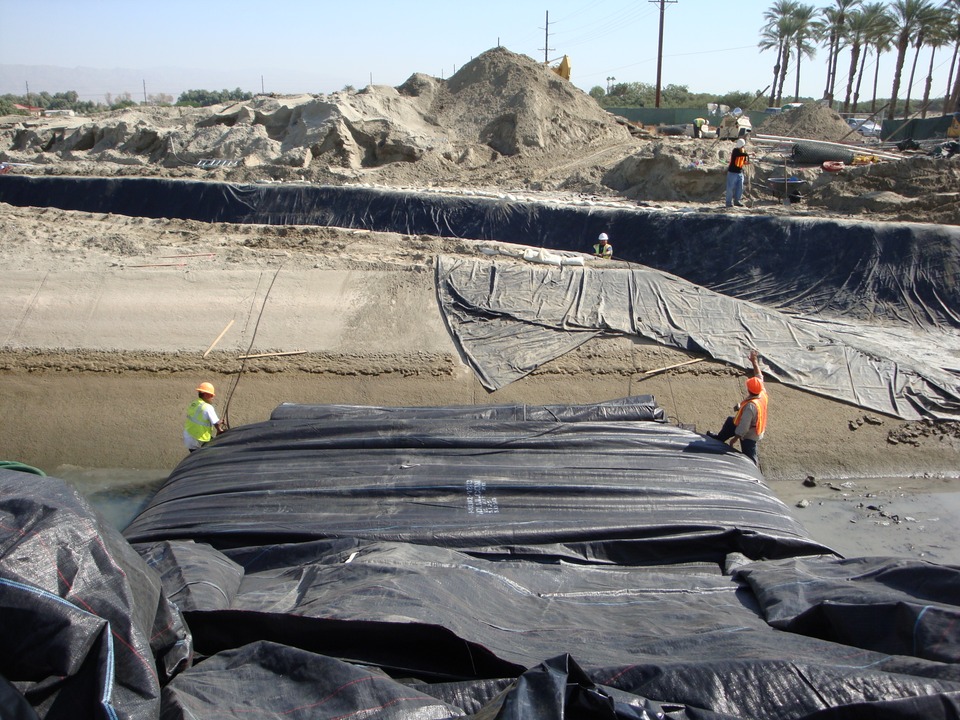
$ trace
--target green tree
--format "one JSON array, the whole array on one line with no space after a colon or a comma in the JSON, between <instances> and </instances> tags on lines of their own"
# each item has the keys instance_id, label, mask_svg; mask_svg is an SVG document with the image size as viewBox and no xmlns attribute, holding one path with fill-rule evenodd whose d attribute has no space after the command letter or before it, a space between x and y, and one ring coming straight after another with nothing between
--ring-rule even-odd
<instances>
[{"instance_id":1,"label":"green tree","mask_svg":"<svg viewBox=\"0 0 960 720\"><path fill-rule=\"evenodd\" d=\"M955 19L955 14L946 6L934 8L926 34L926 45L931 49L928 69L924 84L924 90L921 108L921 117L925 118L931 102L930 93L932 86L934 66L934 60L937 50L951 42Z\"/></svg>"},{"instance_id":2,"label":"green tree","mask_svg":"<svg viewBox=\"0 0 960 720\"><path fill-rule=\"evenodd\" d=\"M946 89L945 96L947 103L944 112L960 111L960 0L949 0L944 8L953 16L951 36L953 47L953 54Z\"/></svg>"},{"instance_id":3,"label":"green tree","mask_svg":"<svg viewBox=\"0 0 960 720\"><path fill-rule=\"evenodd\" d=\"M176 104L182 106L205 107L227 102L244 101L252 99L252 93L244 92L239 87L232 91L224 89L220 91L198 90L188 90L181 94Z\"/></svg>"},{"instance_id":4,"label":"green tree","mask_svg":"<svg viewBox=\"0 0 960 720\"><path fill-rule=\"evenodd\" d=\"M776 49L777 55L773 70L773 78L768 105L772 106L780 104L780 94L789 59L789 45L794 29L794 24L791 18L799 4L798 0L777 0L764 14L765 24L761 30L761 38L759 44L760 51Z\"/></svg>"},{"instance_id":5,"label":"green tree","mask_svg":"<svg viewBox=\"0 0 960 720\"><path fill-rule=\"evenodd\" d=\"M864 12L872 17L871 27L867 41L868 46L872 47L875 52L874 72L870 112L877 113L878 97L880 57L893 47L892 38L895 33L896 22L886 5L881 2L875 2L864 6Z\"/></svg>"},{"instance_id":6,"label":"green tree","mask_svg":"<svg viewBox=\"0 0 960 720\"><path fill-rule=\"evenodd\" d=\"M829 107L833 106L839 56L844 43L847 39L846 27L849 19L850 13L860 4L861 0L834 0L834 6L821 9L821 13L823 17L823 38L827 40L827 76L823 96L828 101Z\"/></svg>"},{"instance_id":7,"label":"green tree","mask_svg":"<svg viewBox=\"0 0 960 720\"><path fill-rule=\"evenodd\" d=\"M891 6L892 14L895 24L895 39L894 46L897 52L893 77L893 82L890 101L887 113L887 119L895 119L901 85L903 68L907 52L919 28L920 23L931 7L929 0L895 0Z\"/></svg>"},{"instance_id":8,"label":"green tree","mask_svg":"<svg viewBox=\"0 0 960 720\"><path fill-rule=\"evenodd\" d=\"M595 86L590 89L589 94L592 98L593 97L599 104L606 94L606 92L604 88L600 86Z\"/></svg>"},{"instance_id":9,"label":"green tree","mask_svg":"<svg viewBox=\"0 0 960 720\"><path fill-rule=\"evenodd\" d=\"M939 9L931 5L920 12L917 20L916 31L913 36L912 43L915 50L907 85L907 91L904 108L904 117L910 117L910 102L914 85L917 66L921 49L929 44L929 37L936 32L935 28L939 20Z\"/></svg>"},{"instance_id":10,"label":"green tree","mask_svg":"<svg viewBox=\"0 0 960 720\"><path fill-rule=\"evenodd\" d=\"M118 96L110 106L110 110L119 110L138 105L135 100L134 102L129 92L125 92Z\"/></svg>"},{"instance_id":11,"label":"green tree","mask_svg":"<svg viewBox=\"0 0 960 720\"><path fill-rule=\"evenodd\" d=\"M794 102L799 102L799 91L801 76L801 62L803 57L814 58L816 51L816 42L822 31L822 24L815 20L816 14L816 9L813 5L800 4L793 16L797 28L793 38L793 48L796 58L796 78Z\"/></svg>"},{"instance_id":12,"label":"green tree","mask_svg":"<svg viewBox=\"0 0 960 720\"><path fill-rule=\"evenodd\" d=\"M7 94L0 97L0 115L26 114L14 106L17 104L23 104L18 102L18 98L12 95Z\"/></svg>"}]
</instances>

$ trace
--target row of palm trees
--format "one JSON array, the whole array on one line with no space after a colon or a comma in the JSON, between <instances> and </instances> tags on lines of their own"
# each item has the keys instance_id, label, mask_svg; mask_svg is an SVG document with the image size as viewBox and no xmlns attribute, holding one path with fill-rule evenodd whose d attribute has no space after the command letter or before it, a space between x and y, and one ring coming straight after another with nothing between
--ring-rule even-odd
<instances>
[{"instance_id":1,"label":"row of palm trees","mask_svg":"<svg viewBox=\"0 0 960 720\"><path fill-rule=\"evenodd\" d=\"M795 0L776 0L765 13L759 46L762 51L775 50L777 55L769 99L770 106L779 106L783 98L783 86L792 62L796 63L794 101L799 101L801 59L814 57L819 45L827 50L827 70L823 99L843 113L858 111L868 57L873 65L871 113L885 112L886 118L911 117L911 96L921 50L929 49L930 57L919 114L924 117L929 104L936 51L945 47L953 47L948 81L944 93L946 111L960 111L960 0L895 0L891 2L865 2L861 0L833 0L831 5L820 8ZM881 54L897 52L889 105L877 110L878 62ZM903 109L898 112L904 68L913 49ZM834 103L839 81L843 103ZM848 58L848 68L843 70L844 57Z\"/></svg>"}]
</instances>

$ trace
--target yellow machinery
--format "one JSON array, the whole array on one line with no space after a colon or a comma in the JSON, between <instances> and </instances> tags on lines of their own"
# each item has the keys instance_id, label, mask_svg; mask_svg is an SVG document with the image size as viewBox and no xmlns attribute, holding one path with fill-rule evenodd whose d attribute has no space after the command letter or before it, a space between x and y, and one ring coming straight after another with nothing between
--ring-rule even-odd
<instances>
[{"instance_id":1,"label":"yellow machinery","mask_svg":"<svg viewBox=\"0 0 960 720\"><path fill-rule=\"evenodd\" d=\"M569 80L571 71L570 62L568 56L564 55L562 59L558 65L550 69L564 79Z\"/></svg>"},{"instance_id":2,"label":"yellow machinery","mask_svg":"<svg viewBox=\"0 0 960 720\"><path fill-rule=\"evenodd\" d=\"M946 135L953 138L960 138L960 113L955 113L951 124L947 130Z\"/></svg>"}]
</instances>

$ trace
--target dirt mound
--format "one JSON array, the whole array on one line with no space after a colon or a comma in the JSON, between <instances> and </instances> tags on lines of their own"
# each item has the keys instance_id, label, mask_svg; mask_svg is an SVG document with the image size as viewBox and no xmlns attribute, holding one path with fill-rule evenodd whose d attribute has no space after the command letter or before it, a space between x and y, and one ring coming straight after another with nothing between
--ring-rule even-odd
<instances>
[{"instance_id":1,"label":"dirt mound","mask_svg":"<svg viewBox=\"0 0 960 720\"><path fill-rule=\"evenodd\" d=\"M811 200L816 206L849 214L884 213L894 220L930 222L955 225L960 224L960 162L960 156L946 159L929 156L915 156L894 162L845 167L839 178L823 172L811 185Z\"/></svg>"},{"instance_id":2,"label":"dirt mound","mask_svg":"<svg viewBox=\"0 0 960 720\"><path fill-rule=\"evenodd\" d=\"M330 95L258 96L254 100L201 109L161 108L133 108L87 120L74 118L24 123L0 130L1 159L45 166L70 165L68 172L84 174L116 174L119 165L129 174L200 176L237 181L305 179L328 182L362 179L375 182L428 184L439 176L456 181L473 170L490 166L505 158L521 157L532 166L525 171L515 162L501 166L510 182L529 174L551 154L562 157L632 140L628 130L587 95L533 59L497 47L477 57L447 81L415 73L401 87L374 86ZM489 179L496 185L497 172Z\"/></svg>"},{"instance_id":3,"label":"dirt mound","mask_svg":"<svg viewBox=\"0 0 960 720\"><path fill-rule=\"evenodd\" d=\"M407 188L551 193L650 203L716 204L723 199L729 143L678 136L636 136L628 122L605 111L589 96L539 62L499 47L481 54L446 80L415 72L399 87L375 86L323 95L259 96L247 101L205 108L135 107L91 117L21 118L0 125L0 161L27 164L15 173L96 176L151 176L251 183L299 181L333 185L359 183ZM825 215L870 214L874 219L960 222L956 198L947 190L956 186L956 163L946 159L924 167L929 179L911 182L911 169L895 169L897 162L882 162L883 168L822 174L820 167L784 167L783 156L756 142L753 149L751 206L757 211L780 213L776 196L765 192L768 177L788 172L812 183L805 207ZM857 144L863 142L832 109L811 103L764 121L755 134Z\"/></svg>"},{"instance_id":4,"label":"dirt mound","mask_svg":"<svg viewBox=\"0 0 960 720\"><path fill-rule=\"evenodd\" d=\"M803 139L860 144L861 136L850 128L837 112L818 103L807 103L798 108L771 117L763 122L755 131L759 134Z\"/></svg>"}]
</instances>

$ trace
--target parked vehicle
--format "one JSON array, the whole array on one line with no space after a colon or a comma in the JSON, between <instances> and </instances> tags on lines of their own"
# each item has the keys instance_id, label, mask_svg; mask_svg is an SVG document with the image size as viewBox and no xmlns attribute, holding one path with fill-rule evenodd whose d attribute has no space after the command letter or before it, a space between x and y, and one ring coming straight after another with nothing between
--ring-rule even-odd
<instances>
[{"instance_id":1,"label":"parked vehicle","mask_svg":"<svg viewBox=\"0 0 960 720\"><path fill-rule=\"evenodd\" d=\"M856 130L862 135L868 137L879 137L881 132L881 125L875 121L864 118L848 118L847 121L851 128Z\"/></svg>"}]
</instances>

